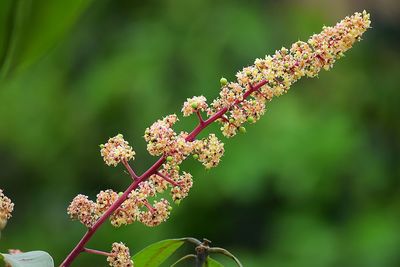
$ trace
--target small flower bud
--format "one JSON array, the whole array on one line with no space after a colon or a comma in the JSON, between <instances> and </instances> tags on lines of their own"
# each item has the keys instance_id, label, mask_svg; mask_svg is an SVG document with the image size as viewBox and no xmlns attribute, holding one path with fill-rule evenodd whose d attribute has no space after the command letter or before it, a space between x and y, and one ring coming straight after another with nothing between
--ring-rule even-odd
<instances>
[{"instance_id":1,"label":"small flower bud","mask_svg":"<svg viewBox=\"0 0 400 267\"><path fill-rule=\"evenodd\" d=\"M255 121L254 117L250 116L247 118L247 122L250 123L254 123Z\"/></svg>"},{"instance_id":2,"label":"small flower bud","mask_svg":"<svg viewBox=\"0 0 400 267\"><path fill-rule=\"evenodd\" d=\"M198 103L197 102L193 102L191 105L191 106L193 109L197 109L198 107Z\"/></svg>"},{"instance_id":3,"label":"small flower bud","mask_svg":"<svg viewBox=\"0 0 400 267\"><path fill-rule=\"evenodd\" d=\"M171 156L167 156L166 160L169 162L171 162L173 159L173 157Z\"/></svg>"},{"instance_id":4,"label":"small flower bud","mask_svg":"<svg viewBox=\"0 0 400 267\"><path fill-rule=\"evenodd\" d=\"M231 124L235 122L235 121L232 117L230 120L229 118L229 123L231 123Z\"/></svg>"},{"instance_id":5,"label":"small flower bud","mask_svg":"<svg viewBox=\"0 0 400 267\"><path fill-rule=\"evenodd\" d=\"M197 154L193 154L193 159L197 160L199 157L199 155Z\"/></svg>"},{"instance_id":6,"label":"small flower bud","mask_svg":"<svg viewBox=\"0 0 400 267\"><path fill-rule=\"evenodd\" d=\"M242 126L240 128L239 126L239 131L244 134L245 132L246 134L246 128Z\"/></svg>"},{"instance_id":7,"label":"small flower bud","mask_svg":"<svg viewBox=\"0 0 400 267\"><path fill-rule=\"evenodd\" d=\"M220 80L221 87L222 86L228 85L227 84L228 82L226 78L222 77Z\"/></svg>"}]
</instances>

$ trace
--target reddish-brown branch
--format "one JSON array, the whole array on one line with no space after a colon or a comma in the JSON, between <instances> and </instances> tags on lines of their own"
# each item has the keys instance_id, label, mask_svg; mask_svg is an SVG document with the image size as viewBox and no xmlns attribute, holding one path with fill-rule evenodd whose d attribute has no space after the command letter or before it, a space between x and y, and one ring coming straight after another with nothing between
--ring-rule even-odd
<instances>
[{"instance_id":1,"label":"reddish-brown branch","mask_svg":"<svg viewBox=\"0 0 400 267\"><path fill-rule=\"evenodd\" d=\"M162 174L161 172L157 171L156 174L157 175L164 179L166 181L174 186L179 186L178 183L177 183L171 179L171 178L166 175Z\"/></svg>"},{"instance_id":2,"label":"reddish-brown branch","mask_svg":"<svg viewBox=\"0 0 400 267\"><path fill-rule=\"evenodd\" d=\"M146 200L144 201L143 202L143 203L151 213L154 213L155 210L147 200Z\"/></svg>"},{"instance_id":3,"label":"reddish-brown branch","mask_svg":"<svg viewBox=\"0 0 400 267\"><path fill-rule=\"evenodd\" d=\"M155 174L165 161L167 157L162 156L146 171L128 187L125 191L105 212L97 221L92 228L88 229L86 233L75 247L61 264L60 267L68 267L81 252L84 251L84 247L98 229L112 214L127 198L130 192L136 189L141 182L144 181L153 174ZM223 116L229 109L226 107L221 109L207 119L203 121L203 123L200 122L186 138L185 140L190 142L194 140L199 133L209 125L215 121ZM237 105L245 99L255 91L256 91L268 82L266 80L262 80L262 81L254 85L247 91L243 95L242 100L236 100L233 105Z\"/></svg>"},{"instance_id":4,"label":"reddish-brown branch","mask_svg":"<svg viewBox=\"0 0 400 267\"><path fill-rule=\"evenodd\" d=\"M204 123L204 120L199 110L195 112L197 113L196 114L199 120L199 123L202 124Z\"/></svg>"},{"instance_id":5,"label":"reddish-brown branch","mask_svg":"<svg viewBox=\"0 0 400 267\"><path fill-rule=\"evenodd\" d=\"M224 115L223 116L222 115L220 119L225 122L228 123L229 123L229 122L228 118Z\"/></svg>"},{"instance_id":6,"label":"reddish-brown branch","mask_svg":"<svg viewBox=\"0 0 400 267\"><path fill-rule=\"evenodd\" d=\"M122 162L125 167L128 171L131 177L134 181L138 179L139 178L129 164L124 158L122 161Z\"/></svg>"},{"instance_id":7,"label":"reddish-brown branch","mask_svg":"<svg viewBox=\"0 0 400 267\"><path fill-rule=\"evenodd\" d=\"M100 255L110 257L112 256L112 253L96 250L93 249L83 248L82 252L84 252L92 254Z\"/></svg>"}]
</instances>

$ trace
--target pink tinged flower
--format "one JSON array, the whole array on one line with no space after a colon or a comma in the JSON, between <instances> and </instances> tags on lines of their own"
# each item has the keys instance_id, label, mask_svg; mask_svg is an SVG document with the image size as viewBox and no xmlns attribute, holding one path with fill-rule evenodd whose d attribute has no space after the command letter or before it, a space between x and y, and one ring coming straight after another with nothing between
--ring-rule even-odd
<instances>
[{"instance_id":1,"label":"pink tinged flower","mask_svg":"<svg viewBox=\"0 0 400 267\"><path fill-rule=\"evenodd\" d=\"M169 151L170 145L174 143L176 139L176 134L172 128L171 128L178 120L177 116L174 114L166 117L161 120L158 120L145 130L145 134L144 136L145 140L148 144L147 145L147 149L150 154L154 156L159 156Z\"/></svg>"},{"instance_id":2,"label":"pink tinged flower","mask_svg":"<svg viewBox=\"0 0 400 267\"><path fill-rule=\"evenodd\" d=\"M96 213L96 205L93 201L89 200L87 196L80 194L79 193L72 201L67 210L68 215L69 214L70 218L74 220L78 220L87 227L92 227L98 218L98 217Z\"/></svg>"},{"instance_id":3,"label":"pink tinged flower","mask_svg":"<svg viewBox=\"0 0 400 267\"><path fill-rule=\"evenodd\" d=\"M134 265L133 261L131 259L129 248L122 243L113 243L112 246L111 255L107 257L108 264L112 267L133 267Z\"/></svg>"},{"instance_id":4,"label":"pink tinged flower","mask_svg":"<svg viewBox=\"0 0 400 267\"><path fill-rule=\"evenodd\" d=\"M139 208L138 203L135 198L131 196L131 193L130 195L112 215L111 214L110 220L111 224L115 227L119 227L123 225L127 225L132 223L136 221L140 213L140 209Z\"/></svg>"},{"instance_id":5,"label":"pink tinged flower","mask_svg":"<svg viewBox=\"0 0 400 267\"><path fill-rule=\"evenodd\" d=\"M161 193L165 191L168 188L169 184L166 180L158 175L154 174L149 177L149 181L151 181L154 185L155 189L157 193Z\"/></svg>"},{"instance_id":6,"label":"pink tinged flower","mask_svg":"<svg viewBox=\"0 0 400 267\"><path fill-rule=\"evenodd\" d=\"M96 205L96 213L100 216L109 208L110 208L113 203L118 199L118 194L112 190L110 189L103 191L99 191L101 192L97 194Z\"/></svg>"},{"instance_id":7,"label":"pink tinged flower","mask_svg":"<svg viewBox=\"0 0 400 267\"><path fill-rule=\"evenodd\" d=\"M197 156L198 154L198 159L206 168L207 169L217 166L219 164L220 160L224 153L224 144L214 135L216 134L210 134L208 137L201 140L198 140L194 141L194 150L196 154Z\"/></svg>"},{"instance_id":8,"label":"pink tinged flower","mask_svg":"<svg viewBox=\"0 0 400 267\"><path fill-rule=\"evenodd\" d=\"M138 220L142 212L141 210L148 202L148 198L156 197L156 188L152 182L153 181L145 181L140 183L137 189L131 192L126 200L122 204L113 214L110 218L111 224L116 227L119 227L123 225L127 225L132 223L137 220Z\"/></svg>"},{"instance_id":9,"label":"pink tinged flower","mask_svg":"<svg viewBox=\"0 0 400 267\"><path fill-rule=\"evenodd\" d=\"M184 102L182 110L183 116L188 116L196 112L201 111L206 111L208 107L207 103L205 102L207 101L205 97L203 96L195 96L191 98L186 99L188 100Z\"/></svg>"},{"instance_id":10,"label":"pink tinged flower","mask_svg":"<svg viewBox=\"0 0 400 267\"><path fill-rule=\"evenodd\" d=\"M146 211L144 211L140 214L139 219L143 224L147 226L152 227L156 226L167 220L170 214L170 210L172 209L168 201L164 199L160 199L160 201L154 201L154 203L153 208Z\"/></svg>"},{"instance_id":11,"label":"pink tinged flower","mask_svg":"<svg viewBox=\"0 0 400 267\"><path fill-rule=\"evenodd\" d=\"M188 136L188 132L181 132L178 136L171 127L176 123L178 119L176 115L170 115L160 120L156 121L153 125L146 129L144 137L147 143L147 149L151 155L158 156L165 155L168 162L175 164L179 164L190 154L192 150L192 146L191 142L187 142L185 138Z\"/></svg>"},{"instance_id":12,"label":"pink tinged flower","mask_svg":"<svg viewBox=\"0 0 400 267\"><path fill-rule=\"evenodd\" d=\"M157 193L161 193L163 192L171 186L171 183L164 178L163 177L163 176L168 178L175 183L176 183L179 178L179 169L180 169L178 165L168 163L164 163L159 171L159 174L155 174L150 176L149 181L153 184L155 188Z\"/></svg>"},{"instance_id":13,"label":"pink tinged flower","mask_svg":"<svg viewBox=\"0 0 400 267\"><path fill-rule=\"evenodd\" d=\"M118 134L117 136L110 138L106 144L104 144L100 145L101 149L101 154L106 164L110 166L115 166L122 161L125 161L134 160L135 150L134 152L131 146L129 146L128 142L123 139L123 135L122 134Z\"/></svg>"},{"instance_id":14,"label":"pink tinged flower","mask_svg":"<svg viewBox=\"0 0 400 267\"><path fill-rule=\"evenodd\" d=\"M192 176L190 173L183 172L183 175L179 176L179 178L177 181L177 186L174 186L171 190L171 194L172 198L175 203L179 204L182 199L188 196L189 191L193 185L193 181Z\"/></svg>"},{"instance_id":15,"label":"pink tinged flower","mask_svg":"<svg viewBox=\"0 0 400 267\"><path fill-rule=\"evenodd\" d=\"M138 189L136 190L137 192L136 200L139 201L143 201L148 198L150 197L154 197L156 194L156 190L154 185L149 181L145 181L140 183Z\"/></svg>"},{"instance_id":16,"label":"pink tinged flower","mask_svg":"<svg viewBox=\"0 0 400 267\"><path fill-rule=\"evenodd\" d=\"M10 219L12 216L12 212L14 208L14 205L10 199L3 194L3 190L1 188L0 190L0 230L4 229L7 223L8 219Z\"/></svg>"}]
</instances>

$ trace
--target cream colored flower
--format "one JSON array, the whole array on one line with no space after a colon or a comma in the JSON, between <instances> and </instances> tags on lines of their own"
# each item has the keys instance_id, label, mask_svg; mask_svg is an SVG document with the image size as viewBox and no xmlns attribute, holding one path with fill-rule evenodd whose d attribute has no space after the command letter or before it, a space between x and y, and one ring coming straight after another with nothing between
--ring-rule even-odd
<instances>
[{"instance_id":1,"label":"cream colored flower","mask_svg":"<svg viewBox=\"0 0 400 267\"><path fill-rule=\"evenodd\" d=\"M129 146L128 142L123 139L123 135L122 134L118 134L117 136L110 138L106 144L100 146L101 148L101 154L106 164L110 166L114 166L114 167L123 160L129 161L134 159L135 151L134 152L131 146Z\"/></svg>"},{"instance_id":2,"label":"cream colored flower","mask_svg":"<svg viewBox=\"0 0 400 267\"><path fill-rule=\"evenodd\" d=\"M134 265L133 261L131 259L129 248L122 243L113 243L112 246L111 255L107 257L107 261L108 261L110 266L113 267L133 267Z\"/></svg>"}]
</instances>

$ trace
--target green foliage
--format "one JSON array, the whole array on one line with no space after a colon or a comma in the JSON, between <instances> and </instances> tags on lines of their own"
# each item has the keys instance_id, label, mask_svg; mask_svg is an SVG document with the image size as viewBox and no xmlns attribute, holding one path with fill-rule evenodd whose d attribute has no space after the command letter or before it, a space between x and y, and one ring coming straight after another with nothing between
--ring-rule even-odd
<instances>
[{"instance_id":1,"label":"green foliage","mask_svg":"<svg viewBox=\"0 0 400 267\"><path fill-rule=\"evenodd\" d=\"M0 78L5 77L11 73L27 67L44 54L48 49L52 47L61 40L76 21L92 0L68 1L34 0L2 0L0 6Z\"/></svg>"},{"instance_id":2,"label":"green foliage","mask_svg":"<svg viewBox=\"0 0 400 267\"><path fill-rule=\"evenodd\" d=\"M210 257L208 257L205 265L207 267L223 267L225 266L221 264L221 263Z\"/></svg>"},{"instance_id":3,"label":"green foliage","mask_svg":"<svg viewBox=\"0 0 400 267\"><path fill-rule=\"evenodd\" d=\"M4 258L4 257L0 252L0 267L5 267L5 263L6 265Z\"/></svg>"},{"instance_id":4,"label":"green foliage","mask_svg":"<svg viewBox=\"0 0 400 267\"><path fill-rule=\"evenodd\" d=\"M132 257L132 258L136 267L152 267L159 266L173 254L177 249L183 245L184 240L178 239L170 239L166 240L160 241L150 245L139 252Z\"/></svg>"},{"instance_id":5,"label":"green foliage","mask_svg":"<svg viewBox=\"0 0 400 267\"><path fill-rule=\"evenodd\" d=\"M4 258L5 261L13 267L54 267L54 263L52 258L47 252L41 251L33 251L29 252L16 254L3 254ZM0 265L1 267L1 262Z\"/></svg>"}]
</instances>

